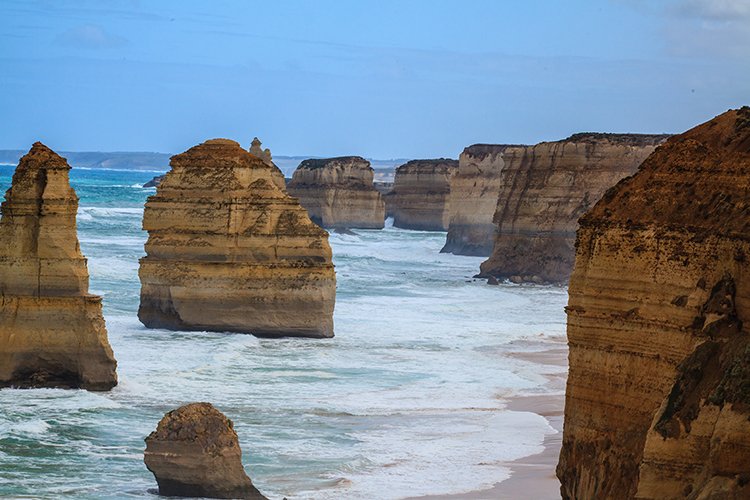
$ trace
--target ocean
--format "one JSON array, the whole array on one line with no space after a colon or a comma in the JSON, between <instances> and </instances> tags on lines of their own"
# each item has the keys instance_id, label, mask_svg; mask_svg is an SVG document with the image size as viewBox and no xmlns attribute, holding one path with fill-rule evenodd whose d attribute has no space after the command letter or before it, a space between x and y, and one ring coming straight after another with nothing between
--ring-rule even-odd
<instances>
[{"instance_id":1,"label":"ocean","mask_svg":"<svg viewBox=\"0 0 750 500\"><path fill-rule=\"evenodd\" d=\"M243 452L243 461L255 485L270 498L357 499L393 499L419 495L459 493L484 489L509 477L508 462L541 451L544 437L556 432L540 414L504 409L507 398L527 394L548 394L549 368L507 354L541 349L548 343L559 343L565 331L565 288L511 285L489 286L472 278L483 259L439 254L446 233L399 230L355 230L353 234L330 234L338 283L334 339L258 339L249 335L148 330L136 320L139 297L138 263L147 234L141 230L143 203L155 190L141 187L155 172L72 169L71 182L80 197L78 224L82 252L87 256L92 293L102 295L109 338L118 362L119 385L111 392L95 393L79 390L0 390L0 496L44 498L122 498L152 496L157 484L143 463L144 440L166 412L188 402L209 401L234 421ZM9 187L13 166L0 166L0 189Z\"/></svg>"}]
</instances>

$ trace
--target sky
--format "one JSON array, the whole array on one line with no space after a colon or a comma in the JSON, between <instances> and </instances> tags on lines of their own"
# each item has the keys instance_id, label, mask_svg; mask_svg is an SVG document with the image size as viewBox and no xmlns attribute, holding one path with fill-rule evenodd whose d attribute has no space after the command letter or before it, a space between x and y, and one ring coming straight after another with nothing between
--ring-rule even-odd
<instances>
[{"instance_id":1,"label":"sky","mask_svg":"<svg viewBox=\"0 0 750 500\"><path fill-rule=\"evenodd\" d=\"M212 137L229 137L247 146L255 135L276 155L358 155L375 158L416 158L457 157L463 148L473 143L531 143L560 139L580 131L663 133L679 133L728 109L750 104L750 0L379 0L375 1L125 0L0 0L0 149L27 149L37 139L60 151L150 151L176 153Z\"/></svg>"}]
</instances>

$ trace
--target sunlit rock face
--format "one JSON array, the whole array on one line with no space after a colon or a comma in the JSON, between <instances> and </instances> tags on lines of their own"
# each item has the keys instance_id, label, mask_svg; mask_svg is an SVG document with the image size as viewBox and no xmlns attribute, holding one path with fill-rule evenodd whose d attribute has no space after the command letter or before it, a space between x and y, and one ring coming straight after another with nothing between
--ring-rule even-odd
<instances>
[{"instance_id":1,"label":"sunlit rock face","mask_svg":"<svg viewBox=\"0 0 750 500\"><path fill-rule=\"evenodd\" d=\"M143 225L150 235L145 247L146 255L140 262L141 296L139 318L147 327L180 330L230 331L272 337L288 336L333 337L333 312L335 297L335 276L327 233L311 221L305 209L285 191L283 174L278 168L243 149L235 141L214 138L171 158L171 168L153 196L149 197L145 207Z\"/></svg>"},{"instance_id":2,"label":"sunlit rock face","mask_svg":"<svg viewBox=\"0 0 750 500\"><path fill-rule=\"evenodd\" d=\"M581 220L577 238L575 267L570 280L568 313L569 365L563 446L557 470L564 498L750 498L750 343L744 322L750 317L750 193L750 108L729 111L664 143L645 161L636 174L617 183Z\"/></svg>"},{"instance_id":3,"label":"sunlit rock face","mask_svg":"<svg viewBox=\"0 0 750 500\"><path fill-rule=\"evenodd\" d=\"M394 219L394 226L407 229L434 231L444 231L448 230L450 219L450 192L452 179L458 169L458 160L443 159L417 160L410 161L396 169L393 188L388 196L389 213Z\"/></svg>"},{"instance_id":4,"label":"sunlit rock face","mask_svg":"<svg viewBox=\"0 0 750 500\"><path fill-rule=\"evenodd\" d=\"M561 141L545 142L504 155L505 164L499 175L499 191L493 222L495 227L493 248L489 259L481 265L481 277L511 278L515 281L566 283L572 270L575 254L574 244L578 220L607 190L621 179L634 173L638 167L667 137L663 135L582 133Z\"/></svg>"},{"instance_id":5,"label":"sunlit rock face","mask_svg":"<svg viewBox=\"0 0 750 500\"><path fill-rule=\"evenodd\" d=\"M288 187L289 193L298 198L300 202L307 210L312 220L323 228L345 228L380 229L384 227L385 215L385 205L380 192L373 185L374 172L369 161L357 156L343 157L305 160L297 168Z\"/></svg>"},{"instance_id":6,"label":"sunlit rock face","mask_svg":"<svg viewBox=\"0 0 750 500\"><path fill-rule=\"evenodd\" d=\"M13 176L11 188L6 192L0 223L0 386L83 388L93 390L108 390L117 384L116 363L107 336L100 297L88 293L89 279L86 261L80 250L76 224L78 197L69 182L70 167L64 159L38 141L20 161Z\"/></svg>"}]
</instances>

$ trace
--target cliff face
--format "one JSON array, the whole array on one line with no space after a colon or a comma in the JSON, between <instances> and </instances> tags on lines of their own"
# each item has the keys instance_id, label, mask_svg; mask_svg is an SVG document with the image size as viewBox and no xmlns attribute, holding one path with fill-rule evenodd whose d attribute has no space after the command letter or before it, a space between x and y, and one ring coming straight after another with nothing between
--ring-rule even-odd
<instances>
[{"instance_id":1,"label":"cliff face","mask_svg":"<svg viewBox=\"0 0 750 500\"><path fill-rule=\"evenodd\" d=\"M361 228L380 229L384 227L385 207L381 194L374 188L373 182L374 172L368 161L361 157L351 156L335 158L305 160L298 166L288 187L290 194L298 198L300 202L308 211L312 220L323 228Z\"/></svg>"},{"instance_id":2,"label":"cliff face","mask_svg":"<svg viewBox=\"0 0 750 500\"><path fill-rule=\"evenodd\" d=\"M750 357L750 341L743 321L750 317L750 216L750 107L728 112L664 143L646 160L636 174L613 187L580 221L575 266L569 286L568 327L570 367L567 389L563 446L557 471L564 498L748 498L750 494Z\"/></svg>"},{"instance_id":3,"label":"cliff face","mask_svg":"<svg viewBox=\"0 0 750 500\"><path fill-rule=\"evenodd\" d=\"M0 386L35 387L63 387L107 390L116 385L116 363L107 338L100 297L88 294L88 273L85 259L81 253L77 236L76 221L78 198L69 183L68 175L70 168L66 161L41 143L35 143L27 155L21 158L2 206L0 224Z\"/></svg>"},{"instance_id":4,"label":"cliff face","mask_svg":"<svg viewBox=\"0 0 750 500\"><path fill-rule=\"evenodd\" d=\"M139 318L147 327L187 330L233 331L261 336L294 336L333 337L333 312L335 297L335 276L326 232L311 222L304 208L285 191L283 175L279 169L242 149L235 141L214 138L172 158L171 169L145 207L143 224L149 235L139 273L142 285Z\"/></svg>"},{"instance_id":5,"label":"cliff face","mask_svg":"<svg viewBox=\"0 0 750 500\"><path fill-rule=\"evenodd\" d=\"M573 266L575 253L574 244L578 220L608 189L624 177L635 172L640 164L668 136L632 134L577 134L565 140L553 142L544 142L520 151L505 165L500 174L498 201L493 220L496 230L492 254L481 266L481 275L541 282L567 282Z\"/></svg>"},{"instance_id":6,"label":"cliff face","mask_svg":"<svg viewBox=\"0 0 750 500\"><path fill-rule=\"evenodd\" d=\"M477 144L464 149L459 158L459 167L451 182L449 227L446 242L441 252L462 255L489 256L492 250L496 228L493 222L493 216L497 205L501 182L501 173L507 163L524 152L526 146L494 145Z\"/></svg>"},{"instance_id":7,"label":"cliff face","mask_svg":"<svg viewBox=\"0 0 750 500\"><path fill-rule=\"evenodd\" d=\"M447 159L436 159L434 160L412 160L397 168L393 187L388 199L389 211L394 218L394 226L407 229L434 231L448 231L450 220L450 193L451 181L458 168L458 161Z\"/></svg>"}]
</instances>

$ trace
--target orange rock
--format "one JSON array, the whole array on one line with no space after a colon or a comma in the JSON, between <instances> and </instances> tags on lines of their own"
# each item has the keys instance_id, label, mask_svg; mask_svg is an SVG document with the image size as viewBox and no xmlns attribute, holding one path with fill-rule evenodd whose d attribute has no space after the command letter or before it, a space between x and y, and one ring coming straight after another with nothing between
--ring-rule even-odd
<instances>
[{"instance_id":1,"label":"orange rock","mask_svg":"<svg viewBox=\"0 0 750 500\"><path fill-rule=\"evenodd\" d=\"M450 219L450 191L452 179L458 169L458 161L444 158L432 160L412 160L396 169L394 184L391 192L388 196L389 211L394 218L394 226L407 229L435 231L448 231Z\"/></svg>"}]
</instances>

